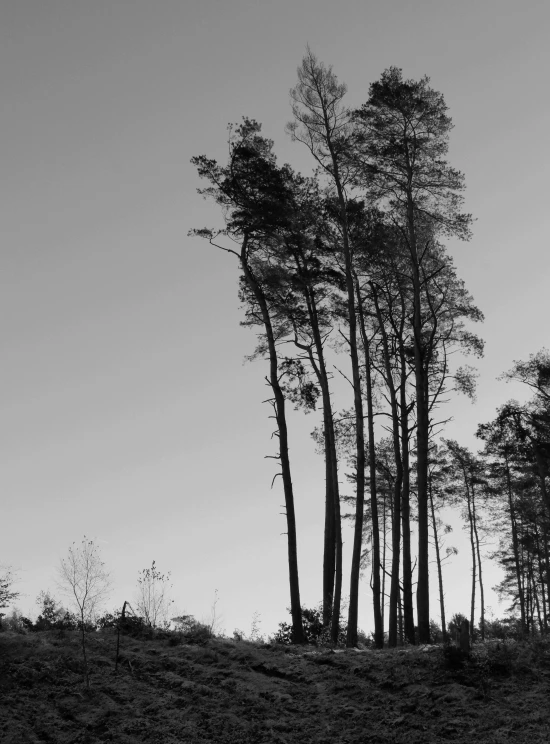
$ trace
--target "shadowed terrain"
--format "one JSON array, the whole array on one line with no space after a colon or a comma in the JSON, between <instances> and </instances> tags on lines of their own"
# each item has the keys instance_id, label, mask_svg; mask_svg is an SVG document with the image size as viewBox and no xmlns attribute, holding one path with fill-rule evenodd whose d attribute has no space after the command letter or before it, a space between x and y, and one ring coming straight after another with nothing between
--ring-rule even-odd
<instances>
[{"instance_id":1,"label":"shadowed terrain","mask_svg":"<svg viewBox=\"0 0 550 744\"><path fill-rule=\"evenodd\" d=\"M115 675L116 636L111 629L89 635L90 691L83 686L80 641L77 633L52 631L24 634L0 633L0 739L3 744L51 743L74 744L153 742L160 744L207 742L218 744L306 743L405 742L409 744L432 742L550 742L550 644L496 644L476 647L470 660L463 660L458 650L445 651L438 646L379 651L350 649L336 650L251 643L214 637L197 645L178 635L147 640L122 637L119 668Z\"/></svg>"}]
</instances>

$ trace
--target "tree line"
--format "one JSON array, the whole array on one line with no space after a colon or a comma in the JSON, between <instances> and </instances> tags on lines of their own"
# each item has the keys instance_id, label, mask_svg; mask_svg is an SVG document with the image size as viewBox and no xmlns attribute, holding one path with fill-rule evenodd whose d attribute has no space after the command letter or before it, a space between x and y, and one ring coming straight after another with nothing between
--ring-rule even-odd
<instances>
[{"instance_id":1,"label":"tree line","mask_svg":"<svg viewBox=\"0 0 550 744\"><path fill-rule=\"evenodd\" d=\"M277 454L285 499L292 641L305 642L298 564L298 544L287 418L288 404L306 411L322 410L322 424L313 434L324 456L325 480L322 623L335 644L339 638L344 580L342 566L342 506L351 504L354 530L350 570L346 644L357 646L360 571L369 566L375 646L391 645L430 641L429 562L436 555L442 628L445 633L444 592L441 564L451 548L443 548L447 529L440 516L443 506L458 505L468 523L472 563L472 629L477 595L484 624L483 546L488 515L501 530L502 541L495 556L507 571L500 591L517 601L524 630L547 629L549 609L548 573L548 520L550 512L546 482L549 464L548 354L543 352L517 364L509 376L521 379L536 390L531 404L506 403L494 421L478 428L485 449L478 455L441 436L445 422L442 406L454 392L475 397L476 369L455 359L483 355L483 341L471 328L484 318L457 272L444 240L470 238L472 217L463 211L464 176L447 161L451 120L443 95L431 88L429 78L406 80L398 68L390 67L370 86L367 101L355 110L345 105L346 86L307 48L291 95L293 115L286 131L309 150L315 170L308 178L276 160L273 141L263 136L260 123L248 117L230 128L228 161L222 164L201 154L191 160L207 186L198 191L221 207L225 227L191 231L236 258L240 271L239 296L244 312L243 324L256 330L258 342L253 356L266 360L278 446ZM333 354L346 358L348 373L338 370L350 386L350 408L335 410ZM340 477L346 466L354 494L344 498Z\"/></svg>"}]
</instances>

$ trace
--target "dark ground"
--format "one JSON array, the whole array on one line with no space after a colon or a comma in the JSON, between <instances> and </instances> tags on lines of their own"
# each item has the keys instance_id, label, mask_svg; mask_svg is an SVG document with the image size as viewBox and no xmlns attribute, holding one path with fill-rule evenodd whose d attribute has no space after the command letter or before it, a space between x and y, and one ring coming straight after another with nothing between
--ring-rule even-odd
<instances>
[{"instance_id":1,"label":"dark ground","mask_svg":"<svg viewBox=\"0 0 550 744\"><path fill-rule=\"evenodd\" d=\"M112 629L89 635L91 686L89 691L83 686L80 641L77 632L0 633L0 744L94 744L98 742L169 744L210 742L214 744L339 744L452 742L474 744L509 742L536 744L550 741L550 643L476 646L470 661L446 658L441 647L377 651L333 650L259 645L225 639L210 639L203 646L184 641L171 646L169 639L137 640L126 636L121 639L121 664L115 676L114 663L116 638Z\"/></svg>"}]
</instances>

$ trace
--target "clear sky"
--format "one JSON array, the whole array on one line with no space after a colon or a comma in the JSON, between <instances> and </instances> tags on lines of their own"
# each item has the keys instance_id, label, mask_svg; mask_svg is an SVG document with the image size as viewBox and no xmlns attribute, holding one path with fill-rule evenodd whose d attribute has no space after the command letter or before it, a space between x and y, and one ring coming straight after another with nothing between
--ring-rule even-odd
<instances>
[{"instance_id":1,"label":"clear sky","mask_svg":"<svg viewBox=\"0 0 550 744\"><path fill-rule=\"evenodd\" d=\"M414 4L403 0L277 0L5 0L0 10L0 191L1 483L0 561L19 570L20 609L31 614L38 591L55 587L55 566L74 539L96 537L115 581L109 608L133 598L138 572L155 560L161 571L171 570L177 609L206 618L217 588L224 630L249 629L253 613L259 611L266 632L285 619L289 601L281 486L269 490L275 464L263 456L274 453L262 362L242 365L254 346L253 332L239 327L236 266L230 257L186 236L189 228L221 225L219 213L195 193L200 184L189 158L202 153L226 159L226 125L246 115L263 122L280 158L307 172L312 167L306 152L283 133L290 116L289 95L306 44L348 84L350 106L366 101L369 85L390 65L402 66L405 77L431 76L432 86L443 92L455 122L449 159L467 175L467 209L477 217L472 242L450 246L460 273L487 319L480 333L487 340L476 405L460 399L447 407L454 420L445 433L472 447L477 423L491 419L496 406L520 391L494 379L516 360L549 345L550 213L548 209L550 105L548 91L550 5L544 0L418 0ZM321 600L323 465L308 435L318 419L295 414L290 429L303 603L309 607ZM466 544L449 569L448 613L467 609L469 568ZM360 626L370 627L368 584L363 582ZM351 531L343 547L349 559Z\"/></svg>"}]
</instances>

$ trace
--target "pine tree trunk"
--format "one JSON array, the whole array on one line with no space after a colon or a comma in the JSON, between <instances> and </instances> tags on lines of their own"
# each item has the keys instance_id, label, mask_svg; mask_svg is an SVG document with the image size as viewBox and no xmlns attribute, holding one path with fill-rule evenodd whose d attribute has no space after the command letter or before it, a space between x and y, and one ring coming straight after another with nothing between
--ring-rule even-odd
<instances>
[{"instance_id":1,"label":"pine tree trunk","mask_svg":"<svg viewBox=\"0 0 550 744\"><path fill-rule=\"evenodd\" d=\"M353 279L353 262L349 236L346 201L341 179L339 161L332 139L332 134L326 110L324 111L326 142L332 163L332 175L336 189L342 230L342 243L345 268L349 330L349 346L352 371L356 433L356 504L354 534L351 562L348 620L346 643L347 647L356 647L358 640L358 619L360 566L362 547L365 486L365 471L366 465L364 431L364 420L357 338L356 303Z\"/></svg>"},{"instance_id":2,"label":"pine tree trunk","mask_svg":"<svg viewBox=\"0 0 550 744\"><path fill-rule=\"evenodd\" d=\"M440 550L437 529L437 525L431 485L430 481L429 488L429 497L431 510L435 549L438 574L439 595L440 603L440 608L443 642L447 643L448 639L448 635L446 627L446 623L443 586L442 569L440 554Z\"/></svg>"},{"instance_id":3,"label":"pine tree trunk","mask_svg":"<svg viewBox=\"0 0 550 744\"><path fill-rule=\"evenodd\" d=\"M536 553L538 576L539 578L542 609L541 613L543 629L541 627L541 633L548 628L547 607L547 598L545 589L544 572L544 560L545 556L541 542L541 538L539 530L536 524L535 525Z\"/></svg>"},{"instance_id":4,"label":"pine tree trunk","mask_svg":"<svg viewBox=\"0 0 550 744\"><path fill-rule=\"evenodd\" d=\"M401 588L398 595L398 629L399 645L402 646L404 645L404 633L403 614L403 610Z\"/></svg>"},{"instance_id":5,"label":"pine tree trunk","mask_svg":"<svg viewBox=\"0 0 550 744\"><path fill-rule=\"evenodd\" d=\"M336 551L335 546L335 511L333 487L332 461L330 457L330 435L328 431L329 426L325 398L323 393L324 421L325 472L325 515L324 538L323 571L323 626L328 627L331 621L333 608Z\"/></svg>"},{"instance_id":6,"label":"pine tree trunk","mask_svg":"<svg viewBox=\"0 0 550 744\"><path fill-rule=\"evenodd\" d=\"M464 471L464 476L467 498L467 506L470 531L470 540L472 560L472 583L471 598L470 621L470 630L472 641L473 639L475 616L475 597L476 591L477 569L475 543L473 518L472 513L470 491L469 485L466 473Z\"/></svg>"},{"instance_id":7,"label":"pine tree trunk","mask_svg":"<svg viewBox=\"0 0 550 744\"><path fill-rule=\"evenodd\" d=\"M544 529L544 544L545 566L548 590L546 595L547 599L547 610L545 614L545 630L547 633L549 628L550 612L550 556L549 535L547 526L545 524Z\"/></svg>"},{"instance_id":8,"label":"pine tree trunk","mask_svg":"<svg viewBox=\"0 0 550 744\"><path fill-rule=\"evenodd\" d=\"M386 565L387 543L387 537L386 514L387 510L386 497L386 492L384 489L383 514L383 541L382 564L382 576L381 599L381 617L382 627L384 631L386 595L385 589L386 581Z\"/></svg>"},{"instance_id":9,"label":"pine tree trunk","mask_svg":"<svg viewBox=\"0 0 550 744\"><path fill-rule=\"evenodd\" d=\"M402 343L400 350L401 372L400 403L401 445L403 472L402 501L403 562L403 606L405 637L410 644L416 644L413 607L412 582L411 538L410 523L410 478L409 455L409 438L406 393L406 367Z\"/></svg>"},{"instance_id":10,"label":"pine tree trunk","mask_svg":"<svg viewBox=\"0 0 550 744\"><path fill-rule=\"evenodd\" d=\"M334 644L338 642L342 586L342 541L337 451L328 375L326 367L315 294L311 287L304 291L317 358L315 361L312 349L308 347L310 361L315 372L322 392L324 427L326 485L323 575L323 626L331 626L331 639Z\"/></svg>"},{"instance_id":11,"label":"pine tree trunk","mask_svg":"<svg viewBox=\"0 0 550 744\"><path fill-rule=\"evenodd\" d=\"M506 473L508 497L511 524L512 542L518 589L518 594L520 606L520 613L522 634L526 632L525 599L521 573L518 538L515 511L512 492L511 480L509 464L507 454L505 461Z\"/></svg>"},{"instance_id":12,"label":"pine tree trunk","mask_svg":"<svg viewBox=\"0 0 550 744\"><path fill-rule=\"evenodd\" d=\"M376 313L382 338L382 346L386 379L390 400L392 424L392 438L396 470L396 478L394 484L392 526L392 564L390 589L389 612L388 646L393 647L397 646L398 632L398 608L400 601L400 561L401 539L401 502L403 478L403 468L399 435L400 421L395 386L393 381L389 343L375 287L371 284Z\"/></svg>"},{"instance_id":13,"label":"pine tree trunk","mask_svg":"<svg viewBox=\"0 0 550 744\"><path fill-rule=\"evenodd\" d=\"M473 483L471 487L472 503L472 508L474 531L478 566L478 570L480 594L481 615L480 620L481 640L485 641L485 614L484 591L481 556L480 551L480 543L478 531L476 510L475 501L475 489Z\"/></svg>"},{"instance_id":14,"label":"pine tree trunk","mask_svg":"<svg viewBox=\"0 0 550 744\"><path fill-rule=\"evenodd\" d=\"M401 524L401 502L402 468L400 461L396 468L397 471L394 485L393 506L392 533L392 561L390 590L389 613L388 647L393 647L397 646L398 629L397 625L398 621L398 606L400 603L400 564Z\"/></svg>"},{"instance_id":15,"label":"pine tree trunk","mask_svg":"<svg viewBox=\"0 0 550 744\"><path fill-rule=\"evenodd\" d=\"M412 268L414 353L417 423L417 488L418 510L418 563L417 608L419 643L430 643L429 582L428 486L429 420L428 375L425 365L425 351L422 336L421 293L420 265L418 257L413 198L412 193L408 193L407 221Z\"/></svg>"},{"instance_id":16,"label":"pine tree trunk","mask_svg":"<svg viewBox=\"0 0 550 744\"><path fill-rule=\"evenodd\" d=\"M303 628L300 599L297 548L296 521L295 514L293 488L291 476L285 408L285 399L279 381L278 360L273 330L266 299L248 264L247 257L248 239L244 239L241 254L241 265L247 281L261 310L269 350L270 368L269 382L274 396L274 410L278 429L279 447L279 454L284 491L287 528L289 576L292 624L292 639L294 643L301 644L306 642Z\"/></svg>"},{"instance_id":17,"label":"pine tree trunk","mask_svg":"<svg viewBox=\"0 0 550 744\"><path fill-rule=\"evenodd\" d=\"M372 555L371 562L372 566L374 630L374 642L376 648L383 648L384 641L381 602L380 553L380 538L377 495L376 486L376 461L374 435L374 422L372 376L369 341L366 330L363 307L359 284L356 277L356 290L360 323L360 330L363 343L365 360L365 373L367 400L368 432L369 462L370 497L372 528Z\"/></svg>"},{"instance_id":18,"label":"pine tree trunk","mask_svg":"<svg viewBox=\"0 0 550 744\"><path fill-rule=\"evenodd\" d=\"M339 640L340 626L341 598L342 596L342 579L343 575L342 566L342 542L341 523L340 504L339 499L335 499L336 539L336 572L333 611L331 627L331 639L332 643L337 644Z\"/></svg>"}]
</instances>

